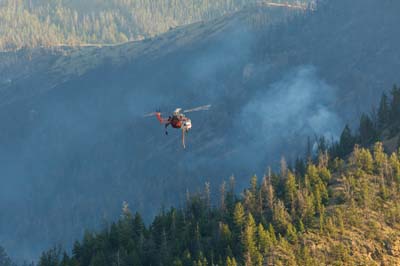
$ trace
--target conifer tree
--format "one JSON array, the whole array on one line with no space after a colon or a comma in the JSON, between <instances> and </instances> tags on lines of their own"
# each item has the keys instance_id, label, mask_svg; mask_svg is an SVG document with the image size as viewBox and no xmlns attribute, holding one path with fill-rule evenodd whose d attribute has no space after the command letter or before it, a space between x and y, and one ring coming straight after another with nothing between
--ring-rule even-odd
<instances>
[{"instance_id":1,"label":"conifer tree","mask_svg":"<svg viewBox=\"0 0 400 266\"><path fill-rule=\"evenodd\" d=\"M400 184L400 162L396 153L392 153L392 155L390 157L390 162L392 170L391 172L392 174L392 179L399 184Z\"/></svg>"},{"instance_id":2,"label":"conifer tree","mask_svg":"<svg viewBox=\"0 0 400 266\"><path fill-rule=\"evenodd\" d=\"M313 194L312 194L306 187L301 190L298 191L297 196L297 201L296 209L298 212L297 217L298 215L299 219L305 227L310 227L312 224L315 213L315 206L314 202L315 202Z\"/></svg>"},{"instance_id":3,"label":"conifer tree","mask_svg":"<svg viewBox=\"0 0 400 266\"><path fill-rule=\"evenodd\" d=\"M3 247L1 245L0 247L0 266L13 266L13 264L10 258L7 254Z\"/></svg>"},{"instance_id":4,"label":"conifer tree","mask_svg":"<svg viewBox=\"0 0 400 266\"><path fill-rule=\"evenodd\" d=\"M226 266L238 266L238 265L235 258L227 257L226 264Z\"/></svg>"},{"instance_id":5,"label":"conifer tree","mask_svg":"<svg viewBox=\"0 0 400 266\"><path fill-rule=\"evenodd\" d=\"M220 207L223 213L224 212L226 211L226 183L224 180L220 188Z\"/></svg>"},{"instance_id":6,"label":"conifer tree","mask_svg":"<svg viewBox=\"0 0 400 266\"><path fill-rule=\"evenodd\" d=\"M257 211L256 200L258 197L258 186L257 177L255 176L254 175L251 179L251 181L250 186L251 184L250 190L245 190L244 195L244 208L249 211L253 213L253 214L257 214L258 213Z\"/></svg>"},{"instance_id":7,"label":"conifer tree","mask_svg":"<svg viewBox=\"0 0 400 266\"><path fill-rule=\"evenodd\" d=\"M347 125L346 125L340 137L339 150L339 156L342 157L343 157L351 153L355 144L355 139L352 134L349 126Z\"/></svg>"},{"instance_id":8,"label":"conifer tree","mask_svg":"<svg viewBox=\"0 0 400 266\"><path fill-rule=\"evenodd\" d=\"M245 224L245 212L242 204L240 202L235 205L235 209L233 215L234 227L233 231L234 235L234 242L232 247L233 249L234 255L241 254L242 254L243 249L243 245L241 243L241 238L242 234Z\"/></svg>"},{"instance_id":9,"label":"conifer tree","mask_svg":"<svg viewBox=\"0 0 400 266\"><path fill-rule=\"evenodd\" d=\"M48 251L43 253L42 254L39 261L38 266L52 266L56 265L57 266L60 264L61 257L61 251L60 247L54 247Z\"/></svg>"},{"instance_id":10,"label":"conifer tree","mask_svg":"<svg viewBox=\"0 0 400 266\"><path fill-rule=\"evenodd\" d=\"M229 225L225 224L222 222L220 222L219 225L220 243L220 249L222 253L224 253L224 249L228 248L231 244L232 240L232 233L229 227ZM229 253L228 250L225 250L225 253ZM230 255L232 254L228 254L226 255Z\"/></svg>"},{"instance_id":11,"label":"conifer tree","mask_svg":"<svg viewBox=\"0 0 400 266\"><path fill-rule=\"evenodd\" d=\"M262 208L264 215L262 216L264 216L266 220L271 220L272 216L273 208L275 200L275 193L274 188L271 182L269 177L265 176L264 176L261 188Z\"/></svg>"},{"instance_id":12,"label":"conifer tree","mask_svg":"<svg viewBox=\"0 0 400 266\"><path fill-rule=\"evenodd\" d=\"M292 214L294 213L295 209L295 200L297 192L297 187L295 177L289 170L285 184L285 202L287 207L290 208Z\"/></svg>"},{"instance_id":13,"label":"conifer tree","mask_svg":"<svg viewBox=\"0 0 400 266\"><path fill-rule=\"evenodd\" d=\"M362 148L360 149L357 147L356 147L353 153L353 155L357 168L362 170L366 172L367 173L372 174L374 167L374 162L371 154L369 150L367 149Z\"/></svg>"},{"instance_id":14,"label":"conifer tree","mask_svg":"<svg viewBox=\"0 0 400 266\"><path fill-rule=\"evenodd\" d=\"M267 256L272 245L272 242L271 237L268 231L265 230L263 225L260 223L257 228L257 237L258 249L262 256L265 257Z\"/></svg>"},{"instance_id":15,"label":"conifer tree","mask_svg":"<svg viewBox=\"0 0 400 266\"><path fill-rule=\"evenodd\" d=\"M378 118L378 124L377 122L378 128L379 130L383 130L388 124L390 117L390 112L389 101L386 93L384 92L381 97L381 99L378 110L377 114Z\"/></svg>"},{"instance_id":16,"label":"conifer tree","mask_svg":"<svg viewBox=\"0 0 400 266\"><path fill-rule=\"evenodd\" d=\"M251 266L256 265L262 265L261 255L258 251L256 243L256 232L257 230L253 216L252 216L250 212L247 216L246 223L242 236L242 242L244 253L244 259L245 265Z\"/></svg>"},{"instance_id":17,"label":"conifer tree","mask_svg":"<svg viewBox=\"0 0 400 266\"><path fill-rule=\"evenodd\" d=\"M381 176L383 176L385 169L387 159L385 154L384 152L383 145L381 142L377 142L374 147L374 156L375 168L375 172Z\"/></svg>"},{"instance_id":18,"label":"conifer tree","mask_svg":"<svg viewBox=\"0 0 400 266\"><path fill-rule=\"evenodd\" d=\"M283 156L281 159L280 166L280 173L282 178L285 179L288 171L288 168L286 160Z\"/></svg>"},{"instance_id":19,"label":"conifer tree","mask_svg":"<svg viewBox=\"0 0 400 266\"><path fill-rule=\"evenodd\" d=\"M304 163L303 159L299 158L297 158L295 164L295 172L296 176L300 176L298 177L304 176L306 169L305 163Z\"/></svg>"},{"instance_id":20,"label":"conifer tree","mask_svg":"<svg viewBox=\"0 0 400 266\"><path fill-rule=\"evenodd\" d=\"M391 91L391 95L392 99L391 101L390 112L391 122L396 124L397 127L400 115L400 88L399 88L395 85L394 85Z\"/></svg>"},{"instance_id":21,"label":"conifer tree","mask_svg":"<svg viewBox=\"0 0 400 266\"><path fill-rule=\"evenodd\" d=\"M360 141L361 145L366 146L376 141L377 139L377 135L375 127L373 123L373 122L368 115L364 114L362 114L359 127Z\"/></svg>"},{"instance_id":22,"label":"conifer tree","mask_svg":"<svg viewBox=\"0 0 400 266\"><path fill-rule=\"evenodd\" d=\"M245 221L245 212L243 206L239 201L235 206L234 215L234 221L235 227L236 227L238 231L237 233L239 233L242 231Z\"/></svg>"},{"instance_id":23,"label":"conifer tree","mask_svg":"<svg viewBox=\"0 0 400 266\"><path fill-rule=\"evenodd\" d=\"M274 227L276 228L277 232L281 234L285 234L287 228L289 223L291 222L289 214L287 212L283 202L282 201L278 199L276 203L274 204L273 215L273 219Z\"/></svg>"},{"instance_id":24,"label":"conifer tree","mask_svg":"<svg viewBox=\"0 0 400 266\"><path fill-rule=\"evenodd\" d=\"M276 232L271 222L268 226L268 231L271 241L272 245L276 245L277 243Z\"/></svg>"}]
</instances>

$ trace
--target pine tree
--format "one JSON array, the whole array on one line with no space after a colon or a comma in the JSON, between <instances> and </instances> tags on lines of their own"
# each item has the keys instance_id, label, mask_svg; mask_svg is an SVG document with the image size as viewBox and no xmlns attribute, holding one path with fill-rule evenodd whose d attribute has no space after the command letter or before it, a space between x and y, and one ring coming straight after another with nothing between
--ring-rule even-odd
<instances>
[{"instance_id":1,"label":"pine tree","mask_svg":"<svg viewBox=\"0 0 400 266\"><path fill-rule=\"evenodd\" d=\"M133 223L134 232L133 236L136 243L140 251L143 247L145 230L145 226L140 214L137 211L134 216Z\"/></svg>"},{"instance_id":2,"label":"pine tree","mask_svg":"<svg viewBox=\"0 0 400 266\"><path fill-rule=\"evenodd\" d=\"M299 176L300 177L305 175L306 167L304 162L301 158L297 158L295 164L295 172L296 176Z\"/></svg>"},{"instance_id":3,"label":"pine tree","mask_svg":"<svg viewBox=\"0 0 400 266\"><path fill-rule=\"evenodd\" d=\"M385 169L385 168L387 161L387 157L385 153L384 152L383 143L379 142L377 142L374 146L374 158L375 166L374 168L376 173L383 177Z\"/></svg>"},{"instance_id":4,"label":"pine tree","mask_svg":"<svg viewBox=\"0 0 400 266\"><path fill-rule=\"evenodd\" d=\"M271 184L270 177L265 176L263 180L261 188L262 206L263 213L266 220L271 220L272 216L273 208L275 200L275 193L273 185Z\"/></svg>"},{"instance_id":5,"label":"pine tree","mask_svg":"<svg viewBox=\"0 0 400 266\"><path fill-rule=\"evenodd\" d=\"M64 251L62 259L60 263L60 266L66 266L70 265L70 259L67 253L65 252ZM0 264L1 266L1 262Z\"/></svg>"},{"instance_id":6,"label":"pine tree","mask_svg":"<svg viewBox=\"0 0 400 266\"><path fill-rule=\"evenodd\" d=\"M362 149L360 156L360 160L362 168L366 173L372 174L373 168L373 159L371 154L369 150L367 149Z\"/></svg>"},{"instance_id":7,"label":"pine tree","mask_svg":"<svg viewBox=\"0 0 400 266\"><path fill-rule=\"evenodd\" d=\"M13 266L13 264L10 258L7 254L3 247L1 245L0 247L0 266Z\"/></svg>"},{"instance_id":8,"label":"pine tree","mask_svg":"<svg viewBox=\"0 0 400 266\"><path fill-rule=\"evenodd\" d=\"M237 263L235 258L227 257L226 262L226 266L237 266Z\"/></svg>"},{"instance_id":9,"label":"pine tree","mask_svg":"<svg viewBox=\"0 0 400 266\"><path fill-rule=\"evenodd\" d=\"M297 231L295 227L294 227L292 223L289 223L286 231L287 232L286 235L287 240L292 244L293 244L297 243L298 238L297 235Z\"/></svg>"},{"instance_id":10,"label":"pine tree","mask_svg":"<svg viewBox=\"0 0 400 266\"><path fill-rule=\"evenodd\" d=\"M229 182L229 189L226 196L226 205L228 210L233 211L234 211L235 205L235 177L233 176L231 176Z\"/></svg>"},{"instance_id":11,"label":"pine tree","mask_svg":"<svg viewBox=\"0 0 400 266\"><path fill-rule=\"evenodd\" d=\"M375 127L372 121L368 115L364 114L362 114L359 127L360 141L361 145L366 146L370 144L375 142L377 139L377 135Z\"/></svg>"},{"instance_id":12,"label":"pine tree","mask_svg":"<svg viewBox=\"0 0 400 266\"><path fill-rule=\"evenodd\" d=\"M229 227L229 225L225 224L222 222L220 222L219 225L219 236L220 234L219 242L220 242L219 246L219 250L220 250L222 254L227 253L229 253L228 250L224 250L231 245L232 239L232 233ZM228 254L226 255L230 255L232 254Z\"/></svg>"},{"instance_id":13,"label":"pine tree","mask_svg":"<svg viewBox=\"0 0 400 266\"><path fill-rule=\"evenodd\" d=\"M288 168L286 160L284 157L282 157L280 163L280 170L281 178L285 179L287 174Z\"/></svg>"},{"instance_id":14,"label":"pine tree","mask_svg":"<svg viewBox=\"0 0 400 266\"><path fill-rule=\"evenodd\" d=\"M289 214L287 212L283 202L280 200L276 200L278 201L274 204L273 215L273 219L274 227L276 228L277 232L283 235L285 233L289 223L291 222Z\"/></svg>"},{"instance_id":15,"label":"pine tree","mask_svg":"<svg viewBox=\"0 0 400 266\"><path fill-rule=\"evenodd\" d=\"M392 169L391 174L392 172L392 179L398 184L400 184L400 162L396 153L392 153L389 160L390 160L390 164Z\"/></svg>"},{"instance_id":16,"label":"pine tree","mask_svg":"<svg viewBox=\"0 0 400 266\"><path fill-rule=\"evenodd\" d=\"M299 257L299 260L298 265L311 266L317 266L320 265L316 262L314 260L312 256L308 247L304 245L302 245L301 249L301 253Z\"/></svg>"},{"instance_id":17,"label":"pine tree","mask_svg":"<svg viewBox=\"0 0 400 266\"><path fill-rule=\"evenodd\" d=\"M39 260L38 266L57 266L60 264L61 256L61 251L60 247L55 247L43 253L42 254Z\"/></svg>"},{"instance_id":18,"label":"pine tree","mask_svg":"<svg viewBox=\"0 0 400 266\"><path fill-rule=\"evenodd\" d=\"M279 265L278 263L281 263L281 265L290 266L295 266L297 265L296 260L292 247L284 237L281 237L279 240L279 247L278 251L280 251L276 254L278 261L276 264Z\"/></svg>"},{"instance_id":19,"label":"pine tree","mask_svg":"<svg viewBox=\"0 0 400 266\"><path fill-rule=\"evenodd\" d=\"M220 188L220 208L222 212L225 212L226 210L226 183L224 180Z\"/></svg>"},{"instance_id":20,"label":"pine tree","mask_svg":"<svg viewBox=\"0 0 400 266\"><path fill-rule=\"evenodd\" d=\"M100 252L95 253L91 260L90 264L88 265L93 266L107 266L108 264L106 257L102 251L98 251Z\"/></svg>"},{"instance_id":21,"label":"pine tree","mask_svg":"<svg viewBox=\"0 0 400 266\"><path fill-rule=\"evenodd\" d=\"M272 245L276 245L277 241L276 234L276 232L272 224L270 223L268 227L268 232L271 239L271 241Z\"/></svg>"},{"instance_id":22,"label":"pine tree","mask_svg":"<svg viewBox=\"0 0 400 266\"><path fill-rule=\"evenodd\" d=\"M258 183L256 175L251 178L251 181L250 186L251 184L250 190L245 190L244 195L244 208L249 211L253 213L253 214L257 214L257 204L256 200L258 197Z\"/></svg>"},{"instance_id":23,"label":"pine tree","mask_svg":"<svg viewBox=\"0 0 400 266\"><path fill-rule=\"evenodd\" d=\"M265 257L267 256L272 245L272 242L271 237L268 232L264 229L264 226L260 223L257 228L257 237L258 249L262 256Z\"/></svg>"},{"instance_id":24,"label":"pine tree","mask_svg":"<svg viewBox=\"0 0 400 266\"><path fill-rule=\"evenodd\" d=\"M210 183L208 182L205 183L204 194L206 206L206 208L208 211L211 207L211 192Z\"/></svg>"},{"instance_id":25,"label":"pine tree","mask_svg":"<svg viewBox=\"0 0 400 266\"><path fill-rule=\"evenodd\" d=\"M261 256L258 251L256 243L256 230L257 230L253 216L249 213L246 220L246 224L242 235L242 242L244 254L244 261L245 265L251 266L254 265L261 265L260 262L260 258Z\"/></svg>"},{"instance_id":26,"label":"pine tree","mask_svg":"<svg viewBox=\"0 0 400 266\"><path fill-rule=\"evenodd\" d=\"M383 93L381 97L380 105L379 106L377 116L378 116L378 120L377 125L379 130L381 131L388 125L390 118L390 112L389 101L387 96L386 93Z\"/></svg>"},{"instance_id":27,"label":"pine tree","mask_svg":"<svg viewBox=\"0 0 400 266\"><path fill-rule=\"evenodd\" d=\"M242 204L240 202L235 205L234 216L234 223L236 228L237 228L239 234L242 230L245 222L245 212Z\"/></svg>"},{"instance_id":28,"label":"pine tree","mask_svg":"<svg viewBox=\"0 0 400 266\"><path fill-rule=\"evenodd\" d=\"M343 157L351 153L355 144L355 139L352 134L349 126L347 125L346 125L342 133L340 138L339 149L339 156L342 157Z\"/></svg>"},{"instance_id":29,"label":"pine tree","mask_svg":"<svg viewBox=\"0 0 400 266\"><path fill-rule=\"evenodd\" d=\"M295 210L295 200L297 192L297 186L295 178L295 176L289 171L287 175L287 178L285 184L285 202L287 207L290 208L292 214L294 214Z\"/></svg>"},{"instance_id":30,"label":"pine tree","mask_svg":"<svg viewBox=\"0 0 400 266\"><path fill-rule=\"evenodd\" d=\"M310 160L311 162L313 158L311 157L313 156L312 151L312 146L310 137L308 135L307 140L307 150L306 155L308 163Z\"/></svg>"},{"instance_id":31,"label":"pine tree","mask_svg":"<svg viewBox=\"0 0 400 266\"><path fill-rule=\"evenodd\" d=\"M395 85L394 85L391 92L392 99L391 101L390 112L390 116L392 124L395 124L395 129L397 129L398 124L399 126L400 110L400 88L399 88Z\"/></svg>"},{"instance_id":32,"label":"pine tree","mask_svg":"<svg viewBox=\"0 0 400 266\"><path fill-rule=\"evenodd\" d=\"M238 254L242 254L244 248L241 242L241 238L243 230L244 230L245 222L245 212L242 204L240 202L235 205L235 209L233 215L234 226L233 229L234 236L233 249L233 254L238 255Z\"/></svg>"},{"instance_id":33,"label":"pine tree","mask_svg":"<svg viewBox=\"0 0 400 266\"><path fill-rule=\"evenodd\" d=\"M315 214L315 206L314 202L315 202L313 194L312 194L306 187L298 191L297 196L297 206L296 204L297 215L302 224L306 227L310 227L312 225L314 216Z\"/></svg>"}]
</instances>

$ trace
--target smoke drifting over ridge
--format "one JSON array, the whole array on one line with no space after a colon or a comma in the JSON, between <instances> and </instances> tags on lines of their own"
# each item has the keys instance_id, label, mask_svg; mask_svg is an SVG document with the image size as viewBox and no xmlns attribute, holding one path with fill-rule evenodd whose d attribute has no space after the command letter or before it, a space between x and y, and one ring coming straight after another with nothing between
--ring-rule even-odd
<instances>
[{"instance_id":1,"label":"smoke drifting over ridge","mask_svg":"<svg viewBox=\"0 0 400 266\"><path fill-rule=\"evenodd\" d=\"M281 155L292 161L298 156L304 156L306 149L306 142L308 137L323 136L329 140L337 140L344 123L333 107L337 100L336 89L319 78L317 69L313 66L300 66L283 75L282 79L269 85L264 89L260 89L241 107L239 112L234 118L234 127L236 148L237 160L242 164L247 164L249 168L264 170L268 164L275 167Z\"/></svg>"},{"instance_id":2,"label":"smoke drifting over ridge","mask_svg":"<svg viewBox=\"0 0 400 266\"><path fill-rule=\"evenodd\" d=\"M215 196L221 181L232 174L236 175L237 191L247 184L251 174L263 175L267 166L275 166L283 154L289 162L298 154L304 154L308 136L321 135L337 137L344 123L359 116L355 109L368 112L382 90L393 84L398 77L399 61L395 55L399 55L397 3L380 9L380 3L364 5L343 0L329 2L336 7L313 13L312 18L292 21L287 26L275 25L276 30L263 36L265 28L254 34L248 29L232 30L237 26L233 18L226 18L212 23L190 27L187 31L178 29L153 40L99 50L80 50L73 56L61 59L63 69L78 68L96 58L88 72L78 77L58 74L49 81L47 69L42 69L20 84L16 81L16 90L7 91L15 103L1 106L0 163L2 183L0 197L0 245L5 245L12 255L33 259L45 248L58 243L70 244L81 236L84 228L94 229L103 218L110 220L118 217L122 201L128 201L134 212L138 209L149 221L163 203L166 208L184 201L186 188L195 191L202 188L205 181L210 181ZM189 148L182 150L180 143L180 132L171 130L168 138L155 119L143 119L142 115L160 108L167 113L177 107L188 108L209 103L213 105L211 112L191 114L193 129L187 139ZM46 61L52 62L58 58L44 54L34 60L30 64ZM64 80L53 89L41 90L45 83L52 85L57 78ZM381 39L386 39L387 49L381 50ZM15 95L24 88L32 94ZM370 32L378 32L380 37L372 39ZM36 89L47 92L32 97ZM387 19L384 27L379 23L384 15ZM144 52L139 56L135 56L136 51ZM2 96L8 93L1 88ZM247 13L245 20L254 13Z\"/></svg>"},{"instance_id":3,"label":"smoke drifting over ridge","mask_svg":"<svg viewBox=\"0 0 400 266\"><path fill-rule=\"evenodd\" d=\"M27 132L21 139L21 149L14 149L16 164L10 166L9 176L14 178L2 190L14 191L9 198L20 210L33 210L21 215L15 210L7 210L8 219L0 220L5 243L13 250L20 244L22 257L31 258L47 247L61 242L67 245L80 236L85 227L93 228L99 225L102 218L110 220L117 217L121 201L128 201L134 210L140 210L148 220L157 212L161 205L178 205L188 187L191 191L198 191L205 181L210 181L216 191L222 181L232 174L236 176L238 191L247 184L249 176L255 174L261 175L268 165L274 166L276 161L289 150L297 155L305 152L297 144L313 134L335 135L336 131L330 131L326 119L340 128L340 120L328 106L335 101L335 89L319 79L317 69L311 65L279 72L271 65L249 63L255 60L253 50L257 38L248 28L241 26L216 37L199 48L184 52L185 58L178 53L149 65L140 65L128 64L118 68L105 64L104 68L60 86L56 90L34 100L35 116L29 124ZM164 136L163 129L154 118L143 118L143 114L159 107L167 114L177 107L188 108L210 103L214 106L210 112L189 114L195 126L187 138L188 150L181 150L180 133L172 130L168 137ZM30 224L18 223L18 220L34 220L38 225L27 241L21 244L14 239L20 239L29 233ZM274 77L271 82L263 82L264 75ZM41 236L41 245L31 246Z\"/></svg>"}]
</instances>

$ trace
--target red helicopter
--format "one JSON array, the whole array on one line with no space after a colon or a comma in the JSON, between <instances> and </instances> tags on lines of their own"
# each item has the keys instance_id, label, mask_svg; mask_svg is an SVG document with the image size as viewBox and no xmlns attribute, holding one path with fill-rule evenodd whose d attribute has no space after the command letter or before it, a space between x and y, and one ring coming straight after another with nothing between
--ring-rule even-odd
<instances>
[{"instance_id":1,"label":"red helicopter","mask_svg":"<svg viewBox=\"0 0 400 266\"><path fill-rule=\"evenodd\" d=\"M206 106L202 106L191 109L185 110L182 111L182 108L178 108L171 114L173 115L166 118L162 118L162 113L158 111L156 112L150 113L145 115L145 117L148 117L155 116L160 123L165 125L165 130L166 128L165 134L168 135L167 127L170 125L174 128L183 130L182 131L182 144L184 149L185 147L185 134L189 132L189 131L192 127L191 119L190 119L184 115L187 113L199 111L206 111L210 109L211 105L204 105Z\"/></svg>"}]
</instances>

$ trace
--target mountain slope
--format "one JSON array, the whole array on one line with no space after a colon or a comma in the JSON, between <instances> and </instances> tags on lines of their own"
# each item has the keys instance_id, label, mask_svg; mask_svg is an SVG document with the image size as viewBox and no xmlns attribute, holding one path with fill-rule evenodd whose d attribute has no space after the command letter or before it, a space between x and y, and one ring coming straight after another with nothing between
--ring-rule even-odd
<instances>
[{"instance_id":1,"label":"mountain slope","mask_svg":"<svg viewBox=\"0 0 400 266\"><path fill-rule=\"evenodd\" d=\"M22 48L51 47L63 45L82 45L95 44L99 45L121 43L130 40L139 40L157 35L165 32L172 28L200 21L208 21L217 17L237 11L248 5L256 3L256 0L225 0L203 1L178 0L170 1L156 0L151 2L134 0L130 1L110 0L86 0L85 2L72 0L60 1L36 0L3 0L0 4L0 50L16 50Z\"/></svg>"},{"instance_id":2,"label":"mountain slope","mask_svg":"<svg viewBox=\"0 0 400 266\"><path fill-rule=\"evenodd\" d=\"M134 210L140 210L149 220L162 205L184 202L186 188L193 192L207 180L215 185L231 174L237 175L238 188L242 188L250 174L263 174L267 165L276 165L283 153L291 162L305 148L307 137L315 134L336 138L346 122L351 122L361 110L369 110L381 92L396 82L399 51L396 31L399 19L395 11L398 3L368 0L351 2L341 1L328 2L315 12L306 12L277 8L252 8L206 23L199 23L176 29L150 40L102 48L92 47L49 50L39 49L0 54L1 59L0 116L2 127L0 134L0 165L4 178L0 191L0 209L5 211L0 220L1 240L9 251L14 249L21 257L30 257L42 250L41 245L33 245L38 238L44 246L57 242L71 243L86 228L92 228L100 224L102 219L114 219L122 201L128 201ZM157 108L167 112L177 107L191 107L209 103L214 106L212 112L191 115L194 126L188 137L188 150L181 150L178 133L173 131L166 138L156 121L142 119L142 115ZM385 27L375 23L385 14ZM366 29L372 29L377 35L374 39ZM385 40L385 50L379 44L381 39Z\"/></svg>"},{"instance_id":3,"label":"mountain slope","mask_svg":"<svg viewBox=\"0 0 400 266\"><path fill-rule=\"evenodd\" d=\"M331 160L322 153L316 166L310 161L304 174L294 174L283 167L280 175L274 174L266 176L259 183L256 177L251 178L250 187L244 191L242 197L236 198L232 181L229 188L223 187L220 193L220 200L218 207L213 207L210 203L210 194L209 187L199 194L187 200L183 208L173 208L157 215L149 227L145 227L139 213L132 215L128 205L124 204L120 220L97 233L86 233L81 242L75 242L71 257L65 254L62 257L59 249L53 249L43 253L38 266L79 265L155 265L159 264L176 265L267 265L398 265L400 252L399 229L400 210L398 201L400 161L397 152L389 156L383 152L382 143L376 143L372 154L369 150L356 147L349 160Z\"/></svg>"}]
</instances>

